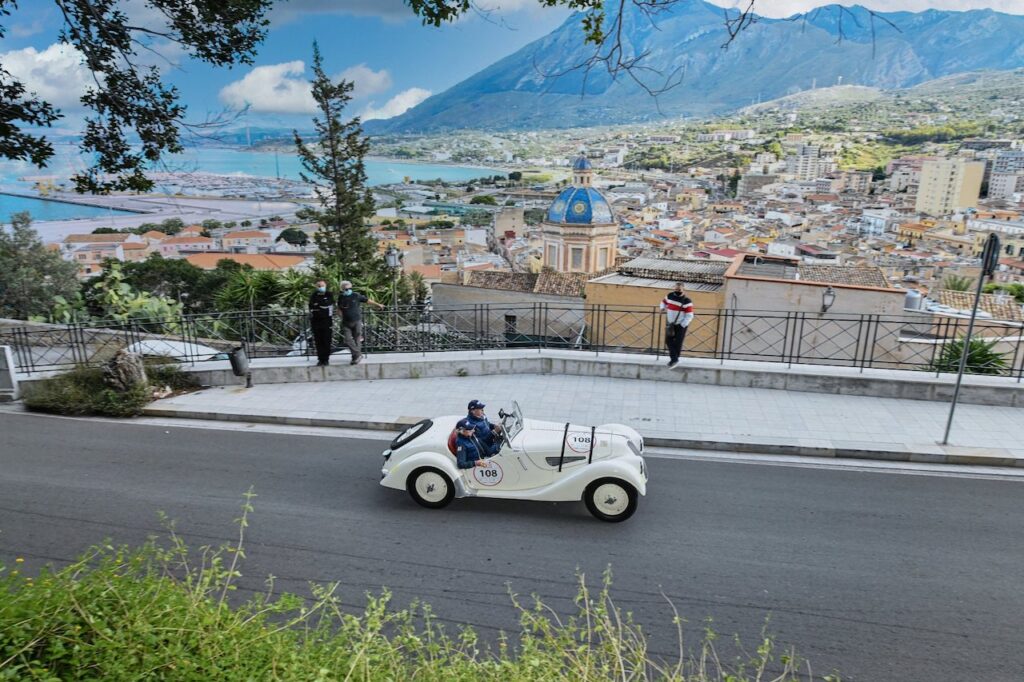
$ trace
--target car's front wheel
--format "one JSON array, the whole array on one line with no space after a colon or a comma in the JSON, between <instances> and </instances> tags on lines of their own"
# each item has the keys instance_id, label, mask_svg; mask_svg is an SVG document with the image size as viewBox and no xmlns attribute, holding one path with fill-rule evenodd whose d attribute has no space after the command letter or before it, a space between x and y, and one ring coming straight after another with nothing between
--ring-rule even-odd
<instances>
[{"instance_id":1,"label":"car's front wheel","mask_svg":"<svg viewBox=\"0 0 1024 682\"><path fill-rule=\"evenodd\" d=\"M604 478L593 482L587 488L584 494L584 501L591 514L602 521L611 522L621 522L632 516L637 509L638 501L638 494L634 486L620 479Z\"/></svg>"},{"instance_id":2,"label":"car's front wheel","mask_svg":"<svg viewBox=\"0 0 1024 682\"><path fill-rule=\"evenodd\" d=\"M452 481L444 472L432 467L425 467L416 470L410 475L407 486L410 495L420 505L428 508L439 509L448 505L454 497L455 491Z\"/></svg>"}]
</instances>

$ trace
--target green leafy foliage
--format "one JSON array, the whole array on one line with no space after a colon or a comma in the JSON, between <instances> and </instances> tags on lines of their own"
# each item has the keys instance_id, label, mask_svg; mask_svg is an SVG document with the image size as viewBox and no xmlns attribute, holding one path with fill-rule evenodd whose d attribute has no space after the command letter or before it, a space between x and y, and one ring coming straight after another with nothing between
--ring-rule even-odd
<instances>
[{"instance_id":1,"label":"green leafy foliage","mask_svg":"<svg viewBox=\"0 0 1024 682\"><path fill-rule=\"evenodd\" d=\"M970 291L975 282L975 279L965 276L953 275L949 275L944 278L941 288L952 291Z\"/></svg>"},{"instance_id":2,"label":"green leafy foliage","mask_svg":"<svg viewBox=\"0 0 1024 682\"><path fill-rule=\"evenodd\" d=\"M501 635L491 647L469 626L447 631L428 605L415 601L406 609L393 608L390 591L368 596L360 611L342 603L340 584L311 585L309 597L276 592L273 577L251 597L243 599L235 591L245 557L245 539L255 495L251 490L245 495L236 542L191 550L167 521L168 539L151 540L139 548L98 544L66 568L41 570L34 578L0 567L0 679L90 680L167 679L196 680L419 680L425 682L589 681L788 682L813 679L792 649L781 649L765 628L754 652L745 653L737 640L735 657L719 651L718 634L706 623L703 636L692 651L683 651L683 618L672 608L681 651L671 660L648 653L646 634L612 599L609 572L595 592L581 573L572 613L563 617L538 598L526 599L510 593L511 605L520 616L517 636ZM838 676L825 676L825 682L838 682Z\"/></svg>"},{"instance_id":3,"label":"green leafy foliage","mask_svg":"<svg viewBox=\"0 0 1024 682\"><path fill-rule=\"evenodd\" d=\"M135 289L125 281L125 275L119 262L108 261L104 276L89 289L86 298L97 319L124 322L131 320L168 320L179 316L183 313L181 304L175 300Z\"/></svg>"},{"instance_id":4,"label":"green leafy foliage","mask_svg":"<svg viewBox=\"0 0 1024 682\"><path fill-rule=\"evenodd\" d=\"M78 191L105 192L116 190L148 191L153 186L143 171L165 154L182 151L180 138L186 109L179 103L178 90L163 83L161 70L142 59L155 47L172 45L197 60L217 67L251 63L268 25L266 15L273 0L189 0L147 0L154 22L132 20L132 8L127 0L57 0L54 14L59 18L60 41L77 51L94 78L80 102L90 111L79 148L95 161L91 168L73 177ZM37 129L50 126L62 117L60 112L4 69L0 68L0 97L5 104L0 110L0 157L31 162L42 167L54 154L53 146ZM0 3L0 18L18 9L14 1Z\"/></svg>"},{"instance_id":5,"label":"green leafy foliage","mask_svg":"<svg viewBox=\"0 0 1024 682\"><path fill-rule=\"evenodd\" d=\"M1005 354L997 352L995 348L997 341L987 341L983 339L973 338L970 343L964 372L971 374L996 375L1005 373L1010 366ZM939 356L931 367L931 371L953 373L958 372L964 349L964 339L956 339L945 344Z\"/></svg>"},{"instance_id":6,"label":"green leafy foliage","mask_svg":"<svg viewBox=\"0 0 1024 682\"><path fill-rule=\"evenodd\" d=\"M47 316L58 297L65 302L74 298L79 287L76 275L77 267L72 263L66 262L56 253L47 249L31 225L31 219L28 213L18 213L11 216L11 230L0 229L0 317L23 319Z\"/></svg>"},{"instance_id":7,"label":"green leafy foliage","mask_svg":"<svg viewBox=\"0 0 1024 682\"><path fill-rule=\"evenodd\" d=\"M147 386L138 386L127 392L119 392L104 384L102 368L79 367L68 372L29 385L24 400L26 407L31 410L64 415L95 415L115 417L130 417L139 415L152 396ZM1 670L0 679L4 679Z\"/></svg>"},{"instance_id":8,"label":"green leafy foliage","mask_svg":"<svg viewBox=\"0 0 1024 682\"><path fill-rule=\"evenodd\" d=\"M888 130L883 133L884 137L898 144L911 145L916 145L928 142L938 143L955 141L970 137L974 137L985 134L985 125L971 121L955 121L941 126L921 126L908 130Z\"/></svg>"},{"instance_id":9,"label":"green leafy foliage","mask_svg":"<svg viewBox=\"0 0 1024 682\"><path fill-rule=\"evenodd\" d=\"M283 241L289 244L301 246L306 246L309 242L309 237L305 232L297 228L287 228L280 233L275 241Z\"/></svg>"},{"instance_id":10,"label":"green leafy foliage","mask_svg":"<svg viewBox=\"0 0 1024 682\"><path fill-rule=\"evenodd\" d=\"M154 387L167 387L174 391L188 391L197 389L201 387L200 382L193 373L182 371L175 361L159 358L145 360L145 369L150 385Z\"/></svg>"},{"instance_id":11,"label":"green leafy foliage","mask_svg":"<svg viewBox=\"0 0 1024 682\"><path fill-rule=\"evenodd\" d=\"M479 195L474 197L470 200L470 204L477 205L484 205L495 206L497 205L497 201L494 196L490 195Z\"/></svg>"},{"instance_id":12,"label":"green leafy foliage","mask_svg":"<svg viewBox=\"0 0 1024 682\"><path fill-rule=\"evenodd\" d=\"M997 294L1001 293L1013 296L1018 303L1024 304L1024 284L1020 283L990 283L983 286L984 293L992 293Z\"/></svg>"},{"instance_id":13,"label":"green leafy foliage","mask_svg":"<svg viewBox=\"0 0 1024 682\"><path fill-rule=\"evenodd\" d=\"M468 212L460 218L460 222L465 225L476 227L481 227L491 225L493 221L493 218L491 214L484 211L476 210Z\"/></svg>"}]
</instances>

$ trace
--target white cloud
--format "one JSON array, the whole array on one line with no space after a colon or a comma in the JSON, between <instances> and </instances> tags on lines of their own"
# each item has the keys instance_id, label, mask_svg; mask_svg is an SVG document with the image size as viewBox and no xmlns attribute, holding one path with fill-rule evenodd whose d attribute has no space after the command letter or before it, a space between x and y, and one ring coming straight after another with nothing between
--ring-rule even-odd
<instances>
[{"instance_id":1,"label":"white cloud","mask_svg":"<svg viewBox=\"0 0 1024 682\"><path fill-rule=\"evenodd\" d=\"M93 80L86 68L82 63L82 55L72 47L55 42L40 52L33 46L0 54L0 61L5 69L24 84L28 92L34 92L43 99L57 106L76 106L89 85L93 84Z\"/></svg>"},{"instance_id":2,"label":"white cloud","mask_svg":"<svg viewBox=\"0 0 1024 682\"><path fill-rule=\"evenodd\" d=\"M392 86L391 74L385 69L375 71L363 63L347 68L334 78L354 82L352 97L357 99L384 92Z\"/></svg>"},{"instance_id":3,"label":"white cloud","mask_svg":"<svg viewBox=\"0 0 1024 682\"><path fill-rule=\"evenodd\" d=\"M42 32L45 27L41 20L35 20L30 23L17 23L10 26L8 31L8 35L13 38L25 38Z\"/></svg>"},{"instance_id":4,"label":"white cloud","mask_svg":"<svg viewBox=\"0 0 1024 682\"><path fill-rule=\"evenodd\" d=\"M1024 2L1020 0L845 0L842 4L850 6L857 4L879 11L893 12L898 11L907 11L918 12L930 9L964 11L974 9L984 9L989 8L999 11L1016 14L1024 14ZM786 17L811 10L826 4L823 0L758 0L755 4L755 12L764 16L775 17ZM728 7L747 6L750 0L709 0L715 4Z\"/></svg>"},{"instance_id":5,"label":"white cloud","mask_svg":"<svg viewBox=\"0 0 1024 682\"><path fill-rule=\"evenodd\" d=\"M383 106L376 108L372 101L362 113L362 120L385 119L400 115L409 109L417 105L429 97L433 93L426 89L414 87L400 92L386 102Z\"/></svg>"},{"instance_id":6,"label":"white cloud","mask_svg":"<svg viewBox=\"0 0 1024 682\"><path fill-rule=\"evenodd\" d=\"M312 113L316 108L307 79L303 77L305 66L303 61L297 60L291 62L257 67L253 69L241 79L222 88L219 94L220 100L229 107L240 109L248 106L251 112L280 113Z\"/></svg>"},{"instance_id":7,"label":"white cloud","mask_svg":"<svg viewBox=\"0 0 1024 682\"><path fill-rule=\"evenodd\" d=\"M227 106L238 109L248 106L251 112L260 113L302 114L316 112L316 105L311 93L309 77L305 75L305 65L303 61L297 60L292 62L256 67L241 79L222 88L219 94L220 100ZM363 98L386 91L392 86L392 77L386 69L376 71L364 64L359 64L348 68L334 76L334 80L344 79L354 83L353 99ZM391 100L384 108L389 107Z\"/></svg>"}]
</instances>

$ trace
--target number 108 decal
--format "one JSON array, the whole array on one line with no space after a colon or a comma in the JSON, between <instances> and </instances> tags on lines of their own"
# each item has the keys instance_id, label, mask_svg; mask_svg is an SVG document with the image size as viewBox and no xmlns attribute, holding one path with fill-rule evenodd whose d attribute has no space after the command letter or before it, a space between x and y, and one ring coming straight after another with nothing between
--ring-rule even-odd
<instances>
[{"instance_id":1,"label":"number 108 decal","mask_svg":"<svg viewBox=\"0 0 1024 682\"><path fill-rule=\"evenodd\" d=\"M474 480L479 484L485 486L494 486L501 482L503 475L502 469L498 463L493 461L488 461L486 467L474 467L473 472Z\"/></svg>"}]
</instances>

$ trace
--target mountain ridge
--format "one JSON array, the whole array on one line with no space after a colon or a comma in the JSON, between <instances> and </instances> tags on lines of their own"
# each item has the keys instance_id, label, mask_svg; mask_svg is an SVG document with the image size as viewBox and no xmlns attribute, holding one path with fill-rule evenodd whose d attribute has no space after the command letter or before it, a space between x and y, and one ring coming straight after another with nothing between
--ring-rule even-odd
<instances>
[{"instance_id":1,"label":"mountain ridge","mask_svg":"<svg viewBox=\"0 0 1024 682\"><path fill-rule=\"evenodd\" d=\"M1024 43L1014 38L1024 34L1024 17L987 10L876 13L872 35L869 10L855 5L843 11L823 7L800 16L800 21L760 17L726 49L721 48L727 37L721 8L700 0L684 0L656 18L656 28L634 9L627 14L623 26L624 44L635 53L648 52L643 64L664 74L682 72L683 81L654 100L623 76L614 81L608 74L592 70L585 84L582 70L569 70L593 54L593 47L584 45L577 14L551 32L397 117L365 124L370 133L436 132L461 129L509 130L640 123L669 118L724 114L759 101L781 98L820 85L850 84L888 90L906 88L938 78L971 71L1012 69L1024 66ZM843 18L842 41L838 40L840 13Z\"/></svg>"}]
</instances>

